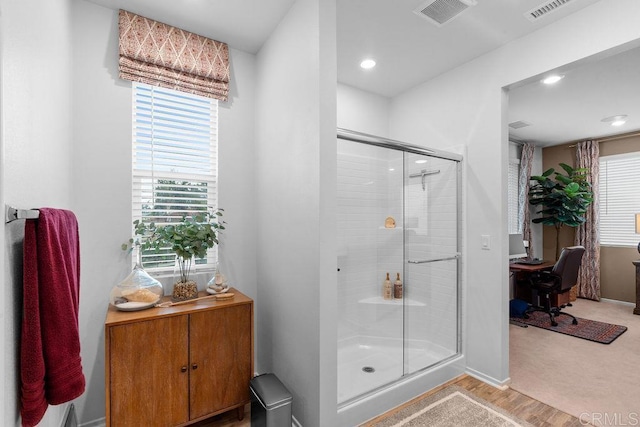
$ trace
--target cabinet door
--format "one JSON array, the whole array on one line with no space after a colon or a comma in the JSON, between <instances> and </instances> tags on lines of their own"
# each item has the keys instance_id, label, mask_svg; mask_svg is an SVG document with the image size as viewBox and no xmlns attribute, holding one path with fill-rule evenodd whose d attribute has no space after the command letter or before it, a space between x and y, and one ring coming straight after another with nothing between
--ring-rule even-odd
<instances>
[{"instance_id":1,"label":"cabinet door","mask_svg":"<svg viewBox=\"0 0 640 427\"><path fill-rule=\"evenodd\" d=\"M190 414L192 419L235 406L249 401L249 384L251 377L251 306L246 304L203 312L190 314L190 358L191 368L190 395Z\"/></svg>"},{"instance_id":2,"label":"cabinet door","mask_svg":"<svg viewBox=\"0 0 640 427\"><path fill-rule=\"evenodd\" d=\"M132 323L111 327L110 332L110 404L111 426L173 426L188 421L188 315Z\"/></svg>"}]
</instances>

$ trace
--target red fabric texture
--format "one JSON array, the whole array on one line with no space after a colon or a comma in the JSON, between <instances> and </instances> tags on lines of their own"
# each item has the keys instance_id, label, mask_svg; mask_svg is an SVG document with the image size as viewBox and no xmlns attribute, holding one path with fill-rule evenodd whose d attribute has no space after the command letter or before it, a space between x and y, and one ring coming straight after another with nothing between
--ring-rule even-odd
<instances>
[{"instance_id":1,"label":"red fabric texture","mask_svg":"<svg viewBox=\"0 0 640 427\"><path fill-rule=\"evenodd\" d=\"M78 315L79 306L80 262L78 225L75 215L70 211L47 208L41 208L38 220L26 220L24 241L23 288L24 295L21 346L21 413L23 426L35 426L42 418L49 404L57 405L74 399L85 391L85 378L81 366Z\"/></svg>"}]
</instances>

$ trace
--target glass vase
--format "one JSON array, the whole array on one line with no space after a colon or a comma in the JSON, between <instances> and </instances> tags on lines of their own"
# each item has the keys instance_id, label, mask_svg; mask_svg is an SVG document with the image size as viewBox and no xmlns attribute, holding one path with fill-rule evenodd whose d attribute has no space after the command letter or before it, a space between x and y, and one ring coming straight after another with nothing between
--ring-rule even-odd
<instances>
[{"instance_id":1,"label":"glass vase","mask_svg":"<svg viewBox=\"0 0 640 427\"><path fill-rule=\"evenodd\" d=\"M229 287L227 280L224 274L220 271L219 264L216 264L216 266L214 274L207 284L207 292L212 294L221 293L228 291Z\"/></svg>"},{"instance_id":2,"label":"glass vase","mask_svg":"<svg viewBox=\"0 0 640 427\"><path fill-rule=\"evenodd\" d=\"M176 256L173 276L174 278L174 282L172 294L172 301L177 302L193 299L198 297L198 291L197 282L188 278L193 274L195 274L195 262L192 262L193 259L184 259Z\"/></svg>"},{"instance_id":3,"label":"glass vase","mask_svg":"<svg viewBox=\"0 0 640 427\"><path fill-rule=\"evenodd\" d=\"M136 254L136 263L131 273L111 290L110 297L110 303L119 310L126 311L135 311L153 307L164 295L164 291L160 282L148 274L142 267L142 251L137 247Z\"/></svg>"}]
</instances>

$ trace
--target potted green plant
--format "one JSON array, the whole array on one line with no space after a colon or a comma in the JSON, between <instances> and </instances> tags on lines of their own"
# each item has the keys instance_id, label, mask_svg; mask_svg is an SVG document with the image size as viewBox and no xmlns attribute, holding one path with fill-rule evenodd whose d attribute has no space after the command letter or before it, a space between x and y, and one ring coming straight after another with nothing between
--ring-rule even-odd
<instances>
[{"instance_id":1,"label":"potted green plant","mask_svg":"<svg viewBox=\"0 0 640 427\"><path fill-rule=\"evenodd\" d=\"M585 222L585 215L587 208L593 201L593 195L590 184L587 180L587 168L575 168L563 163L559 164L565 173L555 171L552 167L539 176L531 176L531 180L536 182L529 189L529 203L540 208L537 213L541 216L532 220L533 222L555 227L556 231L555 256L557 260L559 256L559 241L560 229L565 225L572 227L576 227Z\"/></svg>"},{"instance_id":2,"label":"potted green plant","mask_svg":"<svg viewBox=\"0 0 640 427\"><path fill-rule=\"evenodd\" d=\"M189 278L194 258L204 258L208 250L218 244L218 232L225 229L225 222L220 219L223 213L223 208L199 213L192 216L183 216L179 222L158 225L153 222L148 223L138 220L134 220L134 237L130 239L128 245L123 245L123 250L128 247L139 246L141 251L151 251L158 253L169 250L175 254L177 267L179 271L179 278L174 285L171 299L178 301L197 298L197 283Z\"/></svg>"}]
</instances>

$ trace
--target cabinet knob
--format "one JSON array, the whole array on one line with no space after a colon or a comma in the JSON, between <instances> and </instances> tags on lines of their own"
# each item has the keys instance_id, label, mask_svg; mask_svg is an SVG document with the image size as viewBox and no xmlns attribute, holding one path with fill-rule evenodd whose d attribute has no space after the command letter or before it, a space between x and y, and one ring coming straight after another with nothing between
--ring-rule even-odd
<instances>
[{"instance_id":1,"label":"cabinet knob","mask_svg":"<svg viewBox=\"0 0 640 427\"><path fill-rule=\"evenodd\" d=\"M195 370L199 367L198 366L195 362L193 365L192 363L192 369Z\"/></svg>"},{"instance_id":2,"label":"cabinet knob","mask_svg":"<svg viewBox=\"0 0 640 427\"><path fill-rule=\"evenodd\" d=\"M181 368L181 372L183 373L187 372L188 369L187 366L182 366Z\"/></svg>"}]
</instances>

